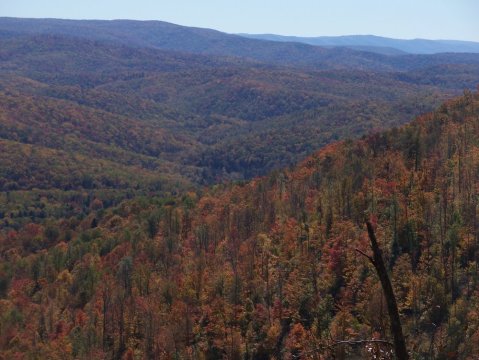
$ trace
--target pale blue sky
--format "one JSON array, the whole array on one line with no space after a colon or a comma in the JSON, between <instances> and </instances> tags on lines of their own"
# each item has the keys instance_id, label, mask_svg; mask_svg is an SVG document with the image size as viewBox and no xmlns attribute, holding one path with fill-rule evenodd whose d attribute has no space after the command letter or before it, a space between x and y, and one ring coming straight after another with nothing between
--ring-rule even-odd
<instances>
[{"instance_id":1,"label":"pale blue sky","mask_svg":"<svg viewBox=\"0 0 479 360\"><path fill-rule=\"evenodd\" d=\"M78 19L118 19L163 20L183 25L212 28L231 33L273 33L285 35L312 36L328 35L369 34L398 38L453 39L479 41L479 0L290 0L115 0L0 0L0 16L29 17L48 17Z\"/></svg>"}]
</instances>

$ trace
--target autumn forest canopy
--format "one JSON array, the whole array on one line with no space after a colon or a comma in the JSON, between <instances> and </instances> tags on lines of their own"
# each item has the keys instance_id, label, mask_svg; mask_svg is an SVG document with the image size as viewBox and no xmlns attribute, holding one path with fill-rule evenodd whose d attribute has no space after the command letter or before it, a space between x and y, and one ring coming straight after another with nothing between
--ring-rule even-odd
<instances>
[{"instance_id":1,"label":"autumn forest canopy","mask_svg":"<svg viewBox=\"0 0 479 360\"><path fill-rule=\"evenodd\" d=\"M395 359L395 351L387 298L373 261L366 220L372 225L391 283L410 359L476 359L479 352L479 54L459 53L411 54L254 39L160 22L44 20L0 18L0 359Z\"/></svg>"}]
</instances>

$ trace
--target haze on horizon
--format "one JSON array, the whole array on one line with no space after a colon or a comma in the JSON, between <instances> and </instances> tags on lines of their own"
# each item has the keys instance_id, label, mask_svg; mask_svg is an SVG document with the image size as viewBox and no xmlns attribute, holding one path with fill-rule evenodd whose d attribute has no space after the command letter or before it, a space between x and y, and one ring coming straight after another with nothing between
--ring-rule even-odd
<instances>
[{"instance_id":1,"label":"haze on horizon","mask_svg":"<svg viewBox=\"0 0 479 360\"><path fill-rule=\"evenodd\" d=\"M359 1L349 0L326 1L322 0L296 0L293 5L288 0L265 0L260 2L253 0L234 1L230 0L207 0L203 1L185 0L168 1L138 0L134 3L124 0L85 0L81 2L69 0L3 0L0 4L0 16L30 18L99 19L125 19L166 21L182 25L209 28L230 33L271 34L298 36L374 35L402 39L411 39L416 38L454 40L479 41L479 23L476 18L479 13L479 2L475 0L404 0L400 1L368 0Z\"/></svg>"}]
</instances>

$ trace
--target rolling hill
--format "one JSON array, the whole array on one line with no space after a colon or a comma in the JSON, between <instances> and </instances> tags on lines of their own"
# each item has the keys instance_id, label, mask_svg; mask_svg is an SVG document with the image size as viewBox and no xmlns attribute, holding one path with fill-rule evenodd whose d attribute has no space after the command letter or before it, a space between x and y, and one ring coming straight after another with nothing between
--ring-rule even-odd
<instances>
[{"instance_id":1,"label":"rolling hill","mask_svg":"<svg viewBox=\"0 0 479 360\"><path fill-rule=\"evenodd\" d=\"M80 216L91 211L89 204L97 198L110 205L119 203L122 199L158 192L175 194L182 189L227 180L243 180L294 164L320 147L338 139L402 124L412 117L433 108L443 99L461 93L464 88L474 88L479 77L479 66L474 63L474 55L456 58L447 54L436 55L430 64L429 57L417 56L415 70L386 72L355 69L315 69L297 64L293 67L255 61L246 58L217 56L159 49L149 45L127 45L108 40L95 40L62 34L29 33L34 31L27 26L18 28L25 33L0 31L0 138L4 152L0 157L1 191L16 200L2 206L4 228L15 228L31 220L42 221L49 216ZM73 197L86 195L88 204L80 207L63 199ZM134 23L141 28L149 24L126 21L126 32ZM103 26L116 26L117 22L98 22ZM19 154L32 154L37 164L33 167L31 158ZM13 163L20 165L13 172ZM82 27L90 22L78 22ZM95 31L99 38L104 32ZM25 19L25 24L36 24ZM0 23L14 21L2 19ZM262 45L260 40L251 43Z\"/></svg>"}]
</instances>

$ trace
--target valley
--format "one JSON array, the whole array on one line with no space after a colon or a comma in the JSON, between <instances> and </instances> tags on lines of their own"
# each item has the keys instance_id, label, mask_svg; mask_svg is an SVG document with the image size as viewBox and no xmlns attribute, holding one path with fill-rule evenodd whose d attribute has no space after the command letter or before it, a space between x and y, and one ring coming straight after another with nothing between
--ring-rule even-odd
<instances>
[{"instance_id":1,"label":"valley","mask_svg":"<svg viewBox=\"0 0 479 360\"><path fill-rule=\"evenodd\" d=\"M365 254L371 254L365 222L372 222L392 281L408 349L417 359L473 359L479 352L478 290L479 228L477 223L479 151L479 53L412 54L258 39L155 21L108 21L0 18L0 359L307 359L392 358L389 321L381 285ZM365 347L367 339L379 340Z\"/></svg>"}]
</instances>

